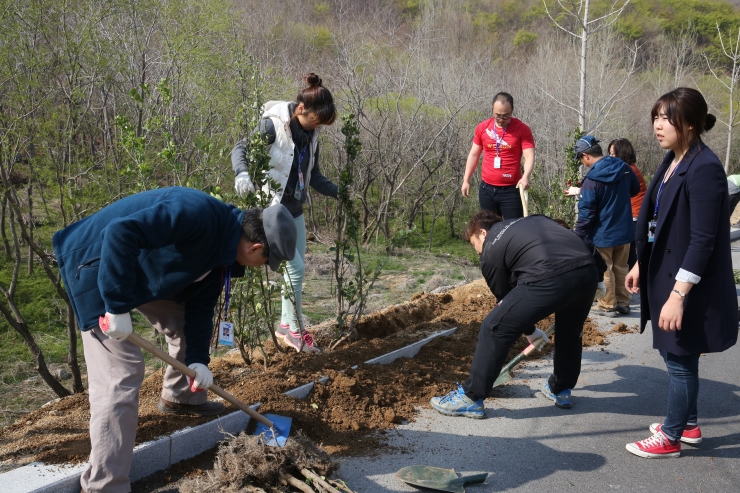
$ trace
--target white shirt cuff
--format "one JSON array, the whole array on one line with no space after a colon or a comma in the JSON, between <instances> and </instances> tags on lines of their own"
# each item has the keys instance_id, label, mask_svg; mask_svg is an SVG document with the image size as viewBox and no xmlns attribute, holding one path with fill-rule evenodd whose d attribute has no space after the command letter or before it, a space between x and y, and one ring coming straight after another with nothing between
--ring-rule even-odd
<instances>
[{"instance_id":1,"label":"white shirt cuff","mask_svg":"<svg viewBox=\"0 0 740 493\"><path fill-rule=\"evenodd\" d=\"M697 284L701 281L701 277L694 274L681 268L675 276L675 281L686 282L693 284Z\"/></svg>"}]
</instances>

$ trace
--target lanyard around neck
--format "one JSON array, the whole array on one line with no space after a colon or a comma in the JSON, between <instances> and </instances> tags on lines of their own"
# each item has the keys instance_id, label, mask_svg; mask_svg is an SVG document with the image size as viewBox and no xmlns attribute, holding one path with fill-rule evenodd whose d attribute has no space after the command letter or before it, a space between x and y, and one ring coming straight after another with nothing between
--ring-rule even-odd
<instances>
[{"instance_id":1,"label":"lanyard around neck","mask_svg":"<svg viewBox=\"0 0 740 493\"><path fill-rule=\"evenodd\" d=\"M504 142L504 138L508 128L508 123L506 127L502 127L503 131L502 135L499 139L498 134L496 128L497 126L495 122L495 117L491 119L494 120L494 137L496 141L496 154L497 158L500 154L499 153L500 144Z\"/></svg>"},{"instance_id":2,"label":"lanyard around neck","mask_svg":"<svg viewBox=\"0 0 740 493\"><path fill-rule=\"evenodd\" d=\"M227 317L230 302L231 280L232 277L231 272L231 266L227 266L229 267L225 267L223 277L224 299L224 303L223 316L225 320Z\"/></svg>"},{"instance_id":3,"label":"lanyard around neck","mask_svg":"<svg viewBox=\"0 0 740 493\"><path fill-rule=\"evenodd\" d=\"M666 175L670 169L670 165L666 172L666 174L664 174L660 184L655 203L653 220L657 220L659 208L659 201L662 194L663 187L666 182L675 174L677 169L681 165L682 159L673 169L670 175Z\"/></svg>"}]
</instances>

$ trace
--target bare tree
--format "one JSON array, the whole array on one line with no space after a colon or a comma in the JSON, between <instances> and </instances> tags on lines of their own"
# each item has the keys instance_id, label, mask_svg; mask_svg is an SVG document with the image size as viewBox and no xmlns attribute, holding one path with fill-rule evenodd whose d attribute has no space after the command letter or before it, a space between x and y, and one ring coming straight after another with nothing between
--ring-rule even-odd
<instances>
[{"instance_id":1,"label":"bare tree","mask_svg":"<svg viewBox=\"0 0 740 493\"><path fill-rule=\"evenodd\" d=\"M729 93L727 101L728 113L726 120L719 118L717 119L727 127L727 135L726 150L724 162L724 170L727 175L730 171L730 166L733 130L740 122L738 115L738 109L740 104L736 95L737 87L740 80L740 28L739 28L734 43L732 33L728 32L726 42L718 23L717 22L716 27L723 54L728 61L727 73L723 70L713 68L707 55L703 54L705 60L710 71L714 77Z\"/></svg>"},{"instance_id":2,"label":"bare tree","mask_svg":"<svg viewBox=\"0 0 740 493\"><path fill-rule=\"evenodd\" d=\"M607 29L613 24L628 5L631 0L616 0L608 9L606 13L595 18L590 17L591 0L569 1L557 0L557 4L561 13L573 21L574 26L568 26L558 19L559 15L553 13L546 0L543 1L546 13L555 26L574 38L580 40L580 56L579 104L577 108L566 104L557 99L558 103L568 107L577 112L579 119L579 128L587 132L596 127L599 121L624 87L624 84L634 72L638 47L637 43L633 50L632 64L621 87L609 98L598 111L593 122L587 122L587 63L590 38L598 33Z\"/></svg>"}]
</instances>

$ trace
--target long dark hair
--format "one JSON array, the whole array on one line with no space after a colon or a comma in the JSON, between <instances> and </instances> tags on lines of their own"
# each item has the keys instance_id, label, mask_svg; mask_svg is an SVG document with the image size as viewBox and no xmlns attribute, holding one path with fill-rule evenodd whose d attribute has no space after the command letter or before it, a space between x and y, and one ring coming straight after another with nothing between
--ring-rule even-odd
<instances>
[{"instance_id":1,"label":"long dark hair","mask_svg":"<svg viewBox=\"0 0 740 493\"><path fill-rule=\"evenodd\" d=\"M661 111L665 114L668 120L676 129L678 136L678 141L682 148L687 148L706 131L711 130L716 122L716 117L708 112L708 106L702 94L696 89L683 87L679 87L661 96L655 103L651 111L651 120L655 120Z\"/></svg>"},{"instance_id":2,"label":"long dark hair","mask_svg":"<svg viewBox=\"0 0 740 493\"><path fill-rule=\"evenodd\" d=\"M620 138L611 141L607 147L611 154L612 149L613 149L615 156L628 164L636 164L636 153L630 141L624 138Z\"/></svg>"},{"instance_id":3,"label":"long dark hair","mask_svg":"<svg viewBox=\"0 0 740 493\"><path fill-rule=\"evenodd\" d=\"M306 112L317 114L319 124L326 125L330 125L335 121L337 114L332 95L330 91L322 85L322 79L314 73L310 73L303 77L308 87L301 90L296 97L296 102L303 103Z\"/></svg>"}]
</instances>

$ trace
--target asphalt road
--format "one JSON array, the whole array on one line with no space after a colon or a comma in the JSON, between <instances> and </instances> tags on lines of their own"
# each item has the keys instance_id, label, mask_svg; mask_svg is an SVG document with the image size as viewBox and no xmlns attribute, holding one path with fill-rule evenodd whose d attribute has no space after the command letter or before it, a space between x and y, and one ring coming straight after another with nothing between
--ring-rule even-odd
<instances>
[{"instance_id":1,"label":"asphalt road","mask_svg":"<svg viewBox=\"0 0 740 493\"><path fill-rule=\"evenodd\" d=\"M387 433L389 447L372 457L345 458L338 473L356 492L396 492L421 491L396 479L393 474L404 466L419 464L450 468L465 474L488 472L487 484L466 486L468 493L509 492L600 492L605 491L740 492L740 349L736 346L725 352L703 356L700 361L699 423L705 440L696 446L682 444L682 457L675 459L643 459L628 453L624 444L649 437L648 425L663 421L667 402L667 371L657 351L653 349L649 326L644 334L610 334L605 348L590 348L584 352L581 377L573 394L573 409L560 410L539 394L538 390L552 370L551 360L540 360L519 368L505 398L486 399L487 418L483 420L443 416L428 408L420 410L419 419ZM638 324L637 305L633 303L631 316L614 319L592 317L604 331L612 330L612 321Z\"/></svg>"}]
</instances>

